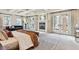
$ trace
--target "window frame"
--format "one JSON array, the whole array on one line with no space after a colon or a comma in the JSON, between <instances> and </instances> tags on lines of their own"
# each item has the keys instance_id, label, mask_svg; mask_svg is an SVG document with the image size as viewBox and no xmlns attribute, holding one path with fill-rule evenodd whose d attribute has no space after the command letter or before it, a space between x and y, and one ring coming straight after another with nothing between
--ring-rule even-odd
<instances>
[{"instance_id":1,"label":"window frame","mask_svg":"<svg viewBox=\"0 0 79 59\"><path fill-rule=\"evenodd\" d=\"M3 16L3 26L11 26L11 19L12 19L12 16L11 15L5 15ZM7 22L8 24L4 23ZM6 16L7 18L5 19ZM6 21L8 20L9 22ZM10 19L8 17L10 17ZM7 19L7 20L6 20ZM8 19L9 19L9 20Z\"/></svg>"},{"instance_id":2,"label":"window frame","mask_svg":"<svg viewBox=\"0 0 79 59\"><path fill-rule=\"evenodd\" d=\"M23 22L22 22L22 16L16 16L16 24L15 25L17 25L17 26L22 26L23 25ZM17 24L17 21L19 21ZM18 18L19 20L17 20ZM20 22L20 23L19 22ZM19 23L19 24L18 23Z\"/></svg>"}]
</instances>

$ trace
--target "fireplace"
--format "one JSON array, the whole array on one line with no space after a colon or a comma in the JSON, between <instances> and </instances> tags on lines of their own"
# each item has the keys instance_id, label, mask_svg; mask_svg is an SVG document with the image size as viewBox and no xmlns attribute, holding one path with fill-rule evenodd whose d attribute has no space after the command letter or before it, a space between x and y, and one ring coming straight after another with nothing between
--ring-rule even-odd
<instances>
[{"instance_id":1,"label":"fireplace","mask_svg":"<svg viewBox=\"0 0 79 59\"><path fill-rule=\"evenodd\" d=\"M39 25L39 29L41 30L45 30L45 22L40 22Z\"/></svg>"}]
</instances>

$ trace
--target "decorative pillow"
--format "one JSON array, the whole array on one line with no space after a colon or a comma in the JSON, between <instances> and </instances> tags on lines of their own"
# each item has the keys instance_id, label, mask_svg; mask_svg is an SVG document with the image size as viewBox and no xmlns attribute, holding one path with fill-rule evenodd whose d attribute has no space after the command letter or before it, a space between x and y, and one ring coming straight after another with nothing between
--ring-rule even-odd
<instances>
[{"instance_id":1,"label":"decorative pillow","mask_svg":"<svg viewBox=\"0 0 79 59\"><path fill-rule=\"evenodd\" d=\"M5 38L8 39L8 37L5 31L1 31Z\"/></svg>"},{"instance_id":2,"label":"decorative pillow","mask_svg":"<svg viewBox=\"0 0 79 59\"><path fill-rule=\"evenodd\" d=\"M0 30L0 40L2 41L6 40L6 39Z\"/></svg>"},{"instance_id":3,"label":"decorative pillow","mask_svg":"<svg viewBox=\"0 0 79 59\"><path fill-rule=\"evenodd\" d=\"M13 35L11 31L5 30L6 33L8 37L13 37Z\"/></svg>"}]
</instances>

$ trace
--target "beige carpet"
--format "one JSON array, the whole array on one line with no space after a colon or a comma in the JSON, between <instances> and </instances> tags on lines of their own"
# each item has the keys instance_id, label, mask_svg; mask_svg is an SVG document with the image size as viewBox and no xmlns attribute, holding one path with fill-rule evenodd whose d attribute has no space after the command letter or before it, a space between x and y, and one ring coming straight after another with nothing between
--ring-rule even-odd
<instances>
[{"instance_id":1,"label":"beige carpet","mask_svg":"<svg viewBox=\"0 0 79 59\"><path fill-rule=\"evenodd\" d=\"M32 50L78 50L79 48L79 43L75 41L75 37L71 36L63 35L50 33L40 33L39 42L40 42L38 47L37 47Z\"/></svg>"}]
</instances>

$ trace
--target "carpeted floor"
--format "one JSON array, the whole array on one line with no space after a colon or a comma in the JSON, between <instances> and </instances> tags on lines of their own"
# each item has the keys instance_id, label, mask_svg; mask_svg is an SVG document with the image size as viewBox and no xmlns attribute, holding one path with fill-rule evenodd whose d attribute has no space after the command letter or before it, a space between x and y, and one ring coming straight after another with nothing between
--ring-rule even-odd
<instances>
[{"instance_id":1,"label":"carpeted floor","mask_svg":"<svg viewBox=\"0 0 79 59\"><path fill-rule=\"evenodd\" d=\"M78 50L79 48L79 43L75 41L75 37L71 36L63 35L50 33L40 33L39 42L39 46L33 49L34 50Z\"/></svg>"}]
</instances>

